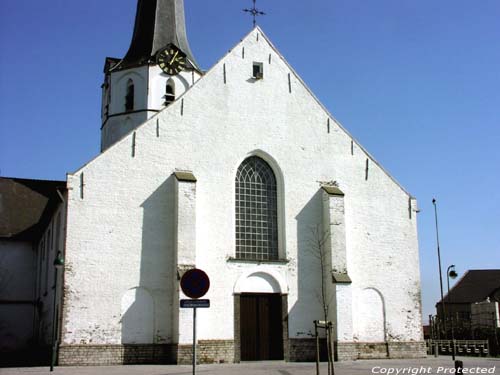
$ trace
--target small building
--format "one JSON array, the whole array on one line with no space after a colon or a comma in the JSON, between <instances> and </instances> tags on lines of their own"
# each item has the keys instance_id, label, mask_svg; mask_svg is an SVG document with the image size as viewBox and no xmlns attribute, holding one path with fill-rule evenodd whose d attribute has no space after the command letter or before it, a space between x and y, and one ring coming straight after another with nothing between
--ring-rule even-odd
<instances>
[{"instance_id":1,"label":"small building","mask_svg":"<svg viewBox=\"0 0 500 375\"><path fill-rule=\"evenodd\" d=\"M62 284L56 282L53 262L58 252L64 253L66 208L66 181L50 181L0 177L0 365L20 363L27 364L41 360L52 341L55 318L53 314L56 286Z\"/></svg>"},{"instance_id":2,"label":"small building","mask_svg":"<svg viewBox=\"0 0 500 375\"><path fill-rule=\"evenodd\" d=\"M450 337L451 323L453 322L456 338L470 339L477 335L478 329L498 327L498 302L500 302L500 269L486 269L484 270L469 270L463 276L451 289L449 293L443 298L444 304L440 300L436 305L436 310L438 321L444 323L448 332L447 337Z\"/></svg>"},{"instance_id":3,"label":"small building","mask_svg":"<svg viewBox=\"0 0 500 375\"><path fill-rule=\"evenodd\" d=\"M494 330L500 328L500 315L499 302L493 301L488 297L485 301L471 304L471 327L473 331L484 330Z\"/></svg>"}]
</instances>

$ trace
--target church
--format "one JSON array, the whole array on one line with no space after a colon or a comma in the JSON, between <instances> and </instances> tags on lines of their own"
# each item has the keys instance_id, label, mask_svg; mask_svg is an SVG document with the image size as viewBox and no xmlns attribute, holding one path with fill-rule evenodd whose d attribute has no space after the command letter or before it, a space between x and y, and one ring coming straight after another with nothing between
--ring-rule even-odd
<instances>
[{"instance_id":1,"label":"church","mask_svg":"<svg viewBox=\"0 0 500 375\"><path fill-rule=\"evenodd\" d=\"M315 357L314 319L332 321L336 360L371 358L414 358L426 356L421 326L420 276L417 231L417 202L328 112L257 25L207 72L198 65L187 38L183 0L138 0L133 37L125 58L106 58L102 91L101 154L68 176L65 182L44 185L47 209L40 209L37 235L17 241L0 237L1 250L27 242L34 248L36 304L34 329L39 342L52 345L59 365L90 365L136 363L191 363L192 310L179 307L185 297L178 282L185 272L194 268L203 269L211 280L207 298L211 307L197 310L198 359L203 363L228 363L252 360L314 361ZM29 190L29 182L1 179L2 192L19 183Z\"/></svg>"}]
</instances>

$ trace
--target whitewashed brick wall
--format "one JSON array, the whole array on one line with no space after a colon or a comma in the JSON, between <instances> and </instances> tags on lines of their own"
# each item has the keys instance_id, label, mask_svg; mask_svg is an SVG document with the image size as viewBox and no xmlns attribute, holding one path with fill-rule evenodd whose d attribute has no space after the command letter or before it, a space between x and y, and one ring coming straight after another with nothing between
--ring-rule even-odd
<instances>
[{"instance_id":1,"label":"whitewashed brick wall","mask_svg":"<svg viewBox=\"0 0 500 375\"><path fill-rule=\"evenodd\" d=\"M409 195L354 141L354 151L351 155L352 137L330 116L268 42L259 29L255 29L176 102L138 128L135 133L135 153L132 152L132 132L68 178L70 189L69 199L66 282L67 286L63 340L65 344L92 343L122 343L121 311L120 300L127 290L138 287L148 290L154 300L154 343L177 342L169 322L174 306L172 285L175 242L174 210L175 204L173 173L175 169L190 170L196 177L196 265L209 273L212 287L206 297L212 300L211 308L199 311L199 339L233 339L233 293L235 285L243 273L256 269L276 271L287 284L290 338L302 336L312 329L312 320L320 317L320 306L317 296L319 282L317 266L308 253L307 243L313 226L322 224L322 205L319 181L336 180L345 194L347 266L352 279L353 301L359 300L367 288L374 288L384 296L385 306L386 336L392 340L421 340L420 289L416 215L409 216ZM226 261L235 255L234 181L238 166L247 157L256 154L266 159L276 171L280 185L281 239L280 252L289 262L277 265L261 265ZM369 314L353 305L353 332L367 325ZM252 62L264 63L264 79L256 81L252 77ZM84 200L80 195L82 172L84 176ZM367 158L369 162L368 180L365 172Z\"/></svg>"}]
</instances>

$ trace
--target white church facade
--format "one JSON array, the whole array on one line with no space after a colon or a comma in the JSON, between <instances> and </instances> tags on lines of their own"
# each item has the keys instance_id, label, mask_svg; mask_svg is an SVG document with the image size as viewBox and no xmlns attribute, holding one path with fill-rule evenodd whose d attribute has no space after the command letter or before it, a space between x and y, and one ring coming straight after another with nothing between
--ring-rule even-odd
<instances>
[{"instance_id":1,"label":"white church facade","mask_svg":"<svg viewBox=\"0 0 500 375\"><path fill-rule=\"evenodd\" d=\"M191 268L203 269L210 278L210 308L198 310L199 359L203 362L237 362L247 360L315 360L314 320L324 318L323 301L328 305L328 318L333 324L336 359L424 357L425 351L421 326L420 278L417 231L417 203L329 113L271 43L261 29L257 26L206 73L198 67L187 43L182 0L139 1L133 41L125 59L107 59L103 96L101 154L68 176L65 200L66 224L64 248L64 271L57 336L59 365L75 365L130 363L189 363L191 358L192 310L179 308L181 275ZM325 298L321 298L322 285L325 289Z\"/></svg>"}]
</instances>

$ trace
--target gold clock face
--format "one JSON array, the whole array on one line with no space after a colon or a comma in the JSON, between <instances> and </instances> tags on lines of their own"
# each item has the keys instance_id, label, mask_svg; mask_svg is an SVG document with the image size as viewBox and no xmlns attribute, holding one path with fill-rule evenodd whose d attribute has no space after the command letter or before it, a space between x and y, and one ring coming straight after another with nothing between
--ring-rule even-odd
<instances>
[{"instance_id":1,"label":"gold clock face","mask_svg":"<svg viewBox=\"0 0 500 375\"><path fill-rule=\"evenodd\" d=\"M157 56L157 62L162 71L170 75L174 75L180 73L186 66L186 55L179 49L174 45L171 44L164 49L159 52Z\"/></svg>"}]
</instances>

